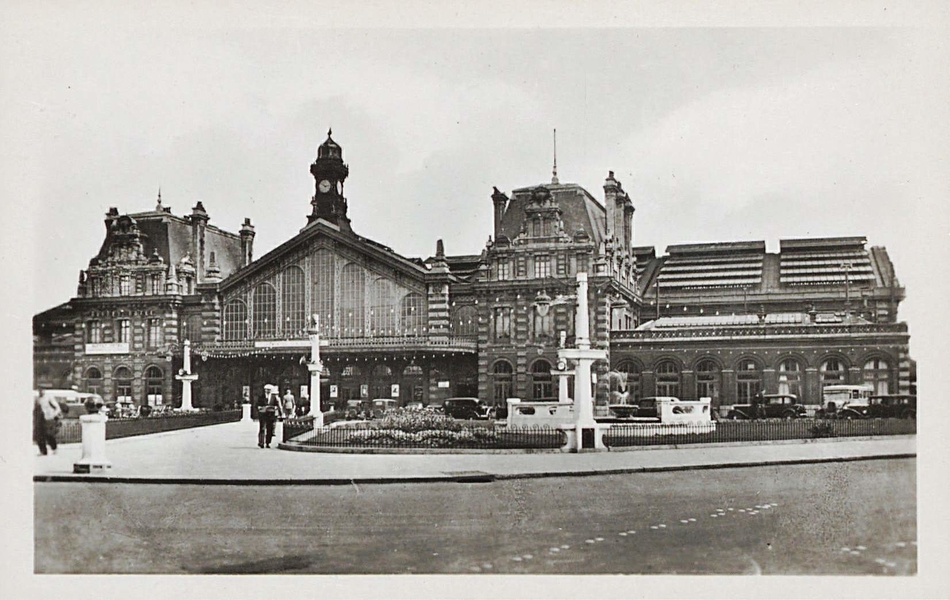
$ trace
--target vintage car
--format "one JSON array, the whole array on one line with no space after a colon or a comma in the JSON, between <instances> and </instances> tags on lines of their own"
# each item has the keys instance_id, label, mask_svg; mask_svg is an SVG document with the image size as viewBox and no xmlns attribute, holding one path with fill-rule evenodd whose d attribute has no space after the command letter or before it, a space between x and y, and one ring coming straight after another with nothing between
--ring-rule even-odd
<instances>
[{"instance_id":1,"label":"vintage car","mask_svg":"<svg viewBox=\"0 0 950 600\"><path fill-rule=\"evenodd\" d=\"M397 407L398 405L398 401L394 399L374 399L372 402L372 413L375 418L379 418L387 411Z\"/></svg>"},{"instance_id":2,"label":"vintage car","mask_svg":"<svg viewBox=\"0 0 950 600\"><path fill-rule=\"evenodd\" d=\"M899 418L912 419L916 418L916 396L910 395L877 395L857 402L846 404L837 411L837 418L844 419L871 418Z\"/></svg>"},{"instance_id":3,"label":"vintage car","mask_svg":"<svg viewBox=\"0 0 950 600\"><path fill-rule=\"evenodd\" d=\"M78 419L80 416L88 413L87 404L100 407L99 412L106 414L110 414L114 409L116 402L105 402L100 395L95 393L81 392L69 389L46 389L43 393L54 398L59 404L63 412L63 418ZM40 394L35 390L34 395Z\"/></svg>"},{"instance_id":4,"label":"vintage car","mask_svg":"<svg viewBox=\"0 0 950 600\"><path fill-rule=\"evenodd\" d=\"M815 416L820 418L827 417L834 418L841 407L848 404L867 404L866 400L873 394L873 390L871 386L867 385L850 385L836 384L825 386L822 391L822 405L816 412Z\"/></svg>"},{"instance_id":5,"label":"vintage car","mask_svg":"<svg viewBox=\"0 0 950 600\"><path fill-rule=\"evenodd\" d=\"M731 410L727 414L726 419L749 419L780 418L791 419L805 416L806 410L804 406L798 402L797 396L790 394L757 394L750 404L741 404L733 405Z\"/></svg>"},{"instance_id":6,"label":"vintage car","mask_svg":"<svg viewBox=\"0 0 950 600\"><path fill-rule=\"evenodd\" d=\"M661 397L651 397L641 398L636 405L630 404L613 404L608 406L609 410L617 416L621 418L629 418L633 417L644 418L659 418L658 401L664 400L671 402L679 402L680 398L663 396Z\"/></svg>"},{"instance_id":7,"label":"vintage car","mask_svg":"<svg viewBox=\"0 0 950 600\"><path fill-rule=\"evenodd\" d=\"M455 419L474 420L489 419L489 408L476 398L449 398L444 401L443 408L445 414Z\"/></svg>"}]
</instances>

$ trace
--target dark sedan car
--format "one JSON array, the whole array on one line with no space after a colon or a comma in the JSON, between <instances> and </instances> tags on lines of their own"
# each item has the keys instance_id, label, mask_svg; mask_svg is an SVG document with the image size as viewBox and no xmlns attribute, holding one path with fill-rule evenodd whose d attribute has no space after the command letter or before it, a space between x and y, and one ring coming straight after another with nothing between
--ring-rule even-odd
<instances>
[{"instance_id":1,"label":"dark sedan car","mask_svg":"<svg viewBox=\"0 0 950 600\"><path fill-rule=\"evenodd\" d=\"M446 415L456 419L472 420L489 419L489 408L476 398L448 398L443 404L443 410Z\"/></svg>"},{"instance_id":2,"label":"dark sedan car","mask_svg":"<svg viewBox=\"0 0 950 600\"><path fill-rule=\"evenodd\" d=\"M867 418L895 418L916 419L916 396L910 395L881 395L868 398L866 402L847 404L838 411L838 418L844 419Z\"/></svg>"},{"instance_id":3,"label":"dark sedan car","mask_svg":"<svg viewBox=\"0 0 950 600\"><path fill-rule=\"evenodd\" d=\"M806 408L798 402L798 398L791 394L760 394L753 398L751 404L740 404L734 405L727 415L727 419L746 419L779 418L791 419L805 416Z\"/></svg>"}]
</instances>

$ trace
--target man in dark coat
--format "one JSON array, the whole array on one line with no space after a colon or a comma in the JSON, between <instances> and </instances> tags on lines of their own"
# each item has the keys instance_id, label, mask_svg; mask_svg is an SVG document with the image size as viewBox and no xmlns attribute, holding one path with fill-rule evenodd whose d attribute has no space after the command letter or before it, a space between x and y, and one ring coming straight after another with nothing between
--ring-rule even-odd
<instances>
[{"instance_id":1,"label":"man in dark coat","mask_svg":"<svg viewBox=\"0 0 950 600\"><path fill-rule=\"evenodd\" d=\"M263 396L259 399L257 407L258 411L259 430L258 435L258 445L260 448L269 447L273 438L276 422L281 410L281 402L276 387L277 386L265 385Z\"/></svg>"}]
</instances>

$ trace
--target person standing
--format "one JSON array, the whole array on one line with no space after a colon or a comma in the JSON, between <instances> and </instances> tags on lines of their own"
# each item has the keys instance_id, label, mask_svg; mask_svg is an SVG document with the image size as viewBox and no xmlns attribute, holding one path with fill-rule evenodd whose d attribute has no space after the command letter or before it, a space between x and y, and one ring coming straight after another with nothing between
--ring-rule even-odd
<instances>
[{"instance_id":1,"label":"person standing","mask_svg":"<svg viewBox=\"0 0 950 600\"><path fill-rule=\"evenodd\" d=\"M268 447L269 448L274 434L275 426L278 416L281 410L281 402L276 387L271 385L265 385L264 390L264 394L258 402L258 419L259 423L258 444L260 448Z\"/></svg>"},{"instance_id":2,"label":"person standing","mask_svg":"<svg viewBox=\"0 0 950 600\"><path fill-rule=\"evenodd\" d=\"M283 418L289 418L295 416L296 405L295 398L290 388L288 387L284 396L283 397Z\"/></svg>"},{"instance_id":3,"label":"person standing","mask_svg":"<svg viewBox=\"0 0 950 600\"><path fill-rule=\"evenodd\" d=\"M61 419L63 412L57 400L50 395L41 390L35 400L33 417L34 421L34 439L39 447L40 455L48 455L47 445L54 455L57 449L57 437L61 424Z\"/></svg>"}]
</instances>

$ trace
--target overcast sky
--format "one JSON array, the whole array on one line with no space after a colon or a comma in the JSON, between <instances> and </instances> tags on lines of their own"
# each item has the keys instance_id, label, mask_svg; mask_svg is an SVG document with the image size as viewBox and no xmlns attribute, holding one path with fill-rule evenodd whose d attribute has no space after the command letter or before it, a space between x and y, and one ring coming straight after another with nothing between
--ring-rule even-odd
<instances>
[{"instance_id":1,"label":"overcast sky","mask_svg":"<svg viewBox=\"0 0 950 600\"><path fill-rule=\"evenodd\" d=\"M945 148L948 127L947 44L931 31L890 27L640 28L326 29L283 18L258 27L245 14L231 27L224 12L151 12L136 20L121 12L70 10L64 6L33 14L28 26L4 41L4 92L14 109L3 114L14 134L7 150L23 166L12 175L17 195L34 217L34 313L72 298L79 273L102 244L104 213L113 205L124 213L153 209L158 188L175 214L187 214L200 198L215 225L236 232L245 216L257 226L256 257L291 237L305 224L314 184L307 169L331 125L351 169L346 188L354 230L409 256L429 256L441 237L449 254L478 253L491 232L491 186L507 191L551 180L553 128L558 130L558 173L562 182L577 182L601 199L606 172L614 170L635 202L635 243L664 249L671 243L764 239L773 252L782 237L865 235L870 245L886 245L909 295L901 316L912 321L917 288L926 285L926 271L916 270L915 226L924 211L943 209L948 192Z\"/></svg>"}]
</instances>

